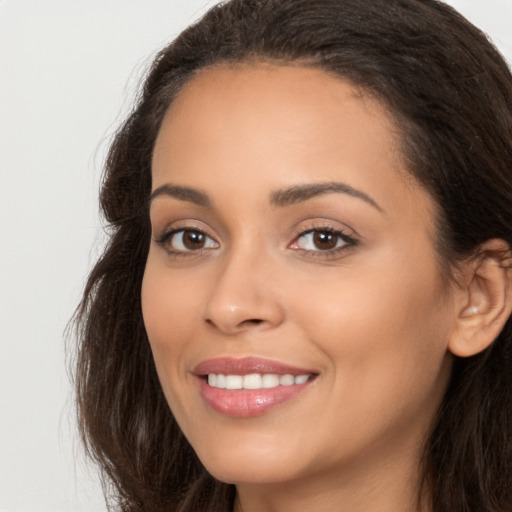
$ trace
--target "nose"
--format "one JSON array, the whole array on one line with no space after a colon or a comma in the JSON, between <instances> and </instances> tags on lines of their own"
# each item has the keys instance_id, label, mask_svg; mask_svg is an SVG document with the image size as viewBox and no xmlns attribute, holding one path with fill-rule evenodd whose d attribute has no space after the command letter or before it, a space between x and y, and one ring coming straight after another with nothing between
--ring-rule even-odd
<instances>
[{"instance_id":1,"label":"nose","mask_svg":"<svg viewBox=\"0 0 512 512\"><path fill-rule=\"evenodd\" d=\"M284 319L284 312L276 291L276 269L272 262L259 255L245 251L229 255L219 268L216 278L208 296L205 313L205 322L226 335L233 335L253 329L268 329L280 325Z\"/></svg>"}]
</instances>

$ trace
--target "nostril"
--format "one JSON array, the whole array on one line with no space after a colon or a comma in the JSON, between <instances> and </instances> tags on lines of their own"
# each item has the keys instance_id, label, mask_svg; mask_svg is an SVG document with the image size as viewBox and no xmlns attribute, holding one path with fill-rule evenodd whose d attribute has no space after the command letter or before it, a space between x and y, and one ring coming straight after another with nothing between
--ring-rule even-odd
<instances>
[{"instance_id":1,"label":"nostril","mask_svg":"<svg viewBox=\"0 0 512 512\"><path fill-rule=\"evenodd\" d=\"M218 319L217 323L214 319L205 319L206 323L211 327L219 329L227 333L235 333L245 329L249 329L255 327L265 324L265 320L256 318L242 320L239 322L232 322L224 323Z\"/></svg>"},{"instance_id":2,"label":"nostril","mask_svg":"<svg viewBox=\"0 0 512 512\"><path fill-rule=\"evenodd\" d=\"M260 319L249 319L244 321L239 325L249 324L254 325L258 325L264 322Z\"/></svg>"}]
</instances>

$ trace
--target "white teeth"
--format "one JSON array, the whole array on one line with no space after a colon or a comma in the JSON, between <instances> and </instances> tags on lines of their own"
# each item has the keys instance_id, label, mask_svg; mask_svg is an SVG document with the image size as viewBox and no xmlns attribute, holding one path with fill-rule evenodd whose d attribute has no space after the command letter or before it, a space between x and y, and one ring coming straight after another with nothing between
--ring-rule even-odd
<instances>
[{"instance_id":1,"label":"white teeth","mask_svg":"<svg viewBox=\"0 0 512 512\"><path fill-rule=\"evenodd\" d=\"M218 374L216 380L216 387L224 389L225 387L226 389L226 376L222 374Z\"/></svg>"},{"instance_id":2,"label":"white teeth","mask_svg":"<svg viewBox=\"0 0 512 512\"><path fill-rule=\"evenodd\" d=\"M281 375L275 374L250 374L242 376L238 375L212 374L208 374L207 380L209 385L216 388L233 390L248 389L263 389L274 388L280 386L290 386L296 384L305 384L309 379L310 375L306 374L302 375L294 376L290 374Z\"/></svg>"},{"instance_id":3,"label":"white teeth","mask_svg":"<svg viewBox=\"0 0 512 512\"><path fill-rule=\"evenodd\" d=\"M273 388L279 386L279 376L276 374L264 374L262 378L262 387L265 388Z\"/></svg>"},{"instance_id":4,"label":"white teeth","mask_svg":"<svg viewBox=\"0 0 512 512\"><path fill-rule=\"evenodd\" d=\"M242 389L243 385L243 377L240 375L226 375L225 379L225 385L226 389L236 390L237 389Z\"/></svg>"},{"instance_id":5,"label":"white teeth","mask_svg":"<svg viewBox=\"0 0 512 512\"><path fill-rule=\"evenodd\" d=\"M285 386L293 385L294 383L294 379L293 375L287 374L280 376L279 380L280 384L280 385Z\"/></svg>"},{"instance_id":6,"label":"white teeth","mask_svg":"<svg viewBox=\"0 0 512 512\"><path fill-rule=\"evenodd\" d=\"M298 375L300 376L296 376L294 380L295 380L295 384L301 384L305 383L309 379L309 375Z\"/></svg>"},{"instance_id":7,"label":"white teeth","mask_svg":"<svg viewBox=\"0 0 512 512\"><path fill-rule=\"evenodd\" d=\"M245 375L243 378L243 389L260 389L262 386L262 378L261 374L248 374L250 375Z\"/></svg>"}]
</instances>

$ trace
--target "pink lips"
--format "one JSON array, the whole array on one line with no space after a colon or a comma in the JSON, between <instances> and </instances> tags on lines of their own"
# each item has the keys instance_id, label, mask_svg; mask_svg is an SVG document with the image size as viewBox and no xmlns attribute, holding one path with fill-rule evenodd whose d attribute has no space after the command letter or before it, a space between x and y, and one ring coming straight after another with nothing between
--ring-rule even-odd
<instances>
[{"instance_id":1,"label":"pink lips","mask_svg":"<svg viewBox=\"0 0 512 512\"><path fill-rule=\"evenodd\" d=\"M264 374L291 375L295 376L304 375L316 375L313 371L287 365L271 360L256 358L235 359L231 358L219 358L201 362L194 370L194 374L198 377L200 393L205 402L215 411L225 415L237 417L249 417L261 414L273 407L296 398L310 385L313 379L301 384L285 385L264 389L240 389L232 390L213 387L208 384L206 376L210 374L237 375Z\"/></svg>"}]
</instances>

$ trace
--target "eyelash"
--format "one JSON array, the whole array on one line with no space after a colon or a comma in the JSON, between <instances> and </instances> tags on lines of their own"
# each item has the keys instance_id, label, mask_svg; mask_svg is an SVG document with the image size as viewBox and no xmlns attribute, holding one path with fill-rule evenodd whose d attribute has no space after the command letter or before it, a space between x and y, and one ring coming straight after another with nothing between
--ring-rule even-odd
<instances>
[{"instance_id":1,"label":"eyelash","mask_svg":"<svg viewBox=\"0 0 512 512\"><path fill-rule=\"evenodd\" d=\"M303 239L307 236L314 233L320 234L327 234L336 237L336 246L331 249L324 249L326 250L318 249L314 250L297 247L292 249L302 252L305 256L314 258L315 257L325 257L323 258L335 257L351 248L352 248L359 244L357 240L340 229L324 225L324 226L313 227L299 233L294 239L290 246L297 244L300 239ZM343 245L337 246L340 241L343 242Z\"/></svg>"},{"instance_id":2,"label":"eyelash","mask_svg":"<svg viewBox=\"0 0 512 512\"><path fill-rule=\"evenodd\" d=\"M212 241L218 248L219 244L203 230L193 227L180 227L165 232L155 240L156 244L164 248L168 253L170 255L174 257L178 257L197 256L208 250L217 247L210 247L186 250L175 249L171 247L171 243L176 235L180 233L186 234L187 233L195 233L203 236Z\"/></svg>"},{"instance_id":3,"label":"eyelash","mask_svg":"<svg viewBox=\"0 0 512 512\"><path fill-rule=\"evenodd\" d=\"M342 230L326 226L320 226L307 229L299 233L288 246L291 249L302 253L308 257L323 257L325 258L334 257L347 250L358 245L358 240L347 234ZM165 232L155 239L155 243L165 249L170 256L177 257L183 257L198 256L209 250L214 249L219 247L219 243L213 238L207 234L204 230L192 227L180 227ZM172 248L171 243L176 235L182 233L185 235L187 233L195 233L205 237L216 245L195 249L184 250ZM328 234L336 237L337 239L335 248L330 249L317 249L315 250L298 247L294 247L300 240L313 233L319 233ZM337 246L340 241L344 244Z\"/></svg>"}]
</instances>

